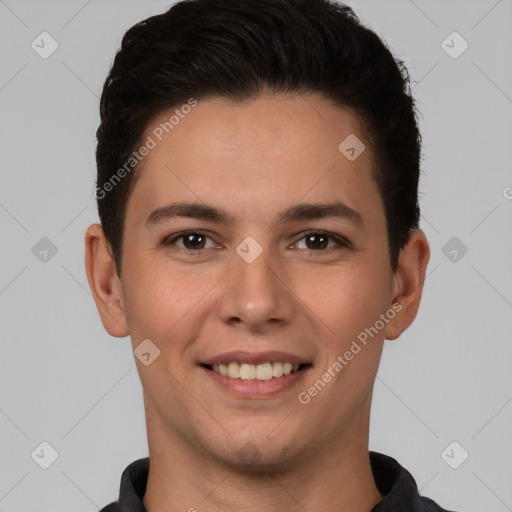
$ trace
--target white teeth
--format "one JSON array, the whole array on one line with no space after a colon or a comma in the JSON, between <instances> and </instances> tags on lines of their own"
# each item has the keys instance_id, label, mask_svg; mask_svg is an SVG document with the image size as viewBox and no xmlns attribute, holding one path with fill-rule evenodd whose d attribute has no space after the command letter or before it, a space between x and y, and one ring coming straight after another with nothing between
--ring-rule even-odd
<instances>
[{"instance_id":1,"label":"white teeth","mask_svg":"<svg viewBox=\"0 0 512 512\"><path fill-rule=\"evenodd\" d=\"M256 370L255 378L258 380L271 380L273 377L273 371L272 364L270 363L263 363L265 364L261 364L257 365Z\"/></svg>"},{"instance_id":2,"label":"white teeth","mask_svg":"<svg viewBox=\"0 0 512 512\"><path fill-rule=\"evenodd\" d=\"M282 362L271 363L269 362L256 365L243 363L231 362L228 364L217 364L213 365L213 371L220 374L234 379L249 380L257 380L266 381L288 375L298 370L300 365L296 363Z\"/></svg>"},{"instance_id":3,"label":"white teeth","mask_svg":"<svg viewBox=\"0 0 512 512\"><path fill-rule=\"evenodd\" d=\"M273 377L278 378L283 376L283 364L280 362L278 362L273 364Z\"/></svg>"},{"instance_id":4,"label":"white teeth","mask_svg":"<svg viewBox=\"0 0 512 512\"><path fill-rule=\"evenodd\" d=\"M228 377L236 379L240 379L240 366L239 364L235 362L230 362L227 368L228 372Z\"/></svg>"},{"instance_id":5,"label":"white teeth","mask_svg":"<svg viewBox=\"0 0 512 512\"><path fill-rule=\"evenodd\" d=\"M256 378L256 369L255 365L249 364L241 364L240 367L240 378L243 380L252 380Z\"/></svg>"}]
</instances>

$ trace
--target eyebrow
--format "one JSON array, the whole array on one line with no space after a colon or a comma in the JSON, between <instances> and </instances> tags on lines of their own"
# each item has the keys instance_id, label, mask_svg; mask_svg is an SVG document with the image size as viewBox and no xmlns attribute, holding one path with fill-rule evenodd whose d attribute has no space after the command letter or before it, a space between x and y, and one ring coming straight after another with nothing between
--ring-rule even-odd
<instances>
[{"instance_id":1,"label":"eyebrow","mask_svg":"<svg viewBox=\"0 0 512 512\"><path fill-rule=\"evenodd\" d=\"M226 212L216 207L201 203L178 202L170 204L166 206L158 208L149 215L146 221L146 227L149 228L155 226L173 218L180 217L190 218L221 223L228 223L233 221L233 216ZM290 207L278 215L280 222L291 222L305 220L315 220L329 218L338 218L345 219L361 227L365 225L362 215L342 202L336 202L325 204L302 204Z\"/></svg>"}]
</instances>

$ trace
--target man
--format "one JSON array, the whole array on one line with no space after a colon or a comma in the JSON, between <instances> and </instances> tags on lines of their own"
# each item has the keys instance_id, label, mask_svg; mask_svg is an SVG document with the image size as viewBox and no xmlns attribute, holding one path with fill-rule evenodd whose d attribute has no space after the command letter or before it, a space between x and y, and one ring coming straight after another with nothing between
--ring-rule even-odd
<instances>
[{"instance_id":1,"label":"man","mask_svg":"<svg viewBox=\"0 0 512 512\"><path fill-rule=\"evenodd\" d=\"M418 186L421 146L406 70L374 33L361 25L350 8L324 0L188 0L129 29L103 88L97 155L97 196L101 225L90 226L86 236L86 272L104 327L115 338L130 335L143 388L150 458L134 462L123 474L119 501L106 507L103 512L220 511L444 511L435 502L420 496L412 476L392 458L368 451L369 419L372 391L384 342L398 338L412 323L418 311L429 255L428 242L419 228Z\"/></svg>"}]
</instances>

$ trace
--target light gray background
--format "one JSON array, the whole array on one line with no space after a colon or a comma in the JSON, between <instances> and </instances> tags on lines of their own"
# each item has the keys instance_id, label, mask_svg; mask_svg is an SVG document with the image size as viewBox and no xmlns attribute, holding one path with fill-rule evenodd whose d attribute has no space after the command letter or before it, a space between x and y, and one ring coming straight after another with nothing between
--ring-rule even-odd
<instances>
[{"instance_id":1,"label":"light gray background","mask_svg":"<svg viewBox=\"0 0 512 512\"><path fill-rule=\"evenodd\" d=\"M128 463L147 454L141 389L128 339L114 340L104 331L88 288L84 268L84 232L97 218L93 194L95 175L95 131L98 125L98 95L124 32L137 21L167 9L169 1L76 0L70 1L0 0L0 124L1 158L0 215L1 236L0 295L1 335L0 394L0 512L94 511L116 498L121 472ZM376 386L371 427L371 448L394 456L413 473L422 492L452 511L512 511L512 340L512 241L512 1L368 0L349 2L364 21L386 39L396 55L407 61L415 86L425 145L422 184L423 227L433 249L422 306L415 324L396 342L387 342ZM31 48L31 42L43 31L48 31L60 46L46 61ZM30 456L43 440L52 444L59 456L48 469L42 469ZM449 56L440 44L455 30L469 43L469 49L456 60ZM458 469L451 469L440 454L454 440L470 454ZM45 263L39 260L31 250L42 237L49 237L59 251ZM454 264L442 249L455 236L470 250ZM462 451L447 452L456 463Z\"/></svg>"}]
</instances>

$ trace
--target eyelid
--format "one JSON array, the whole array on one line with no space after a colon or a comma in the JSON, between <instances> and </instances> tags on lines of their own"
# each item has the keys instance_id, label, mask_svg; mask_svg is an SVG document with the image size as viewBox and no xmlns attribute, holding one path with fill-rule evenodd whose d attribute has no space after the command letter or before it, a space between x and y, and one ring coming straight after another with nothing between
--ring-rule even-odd
<instances>
[{"instance_id":1,"label":"eyelid","mask_svg":"<svg viewBox=\"0 0 512 512\"><path fill-rule=\"evenodd\" d=\"M164 238L160 245L167 247L173 245L177 241L184 238L185 236L194 234L197 235L201 235L211 240L216 243L212 236L211 236L206 232L202 230L187 230L182 232L170 235ZM183 248L183 250L190 252L199 252L205 249L198 250L194 250Z\"/></svg>"},{"instance_id":2,"label":"eyelid","mask_svg":"<svg viewBox=\"0 0 512 512\"><path fill-rule=\"evenodd\" d=\"M310 229L302 232L295 236L296 240L292 245L294 245L308 236L317 235L322 235L327 237L334 241L338 245L338 249L342 248L349 249L353 249L353 244L346 238L340 235L323 230L316 229ZM211 240L219 245L207 232L199 229L200 230L188 230L168 236L162 241L161 246L168 247L172 245L177 241L188 235L193 234L201 235ZM309 249L309 252L324 253L334 249L330 248L331 249L315 250ZM198 253L206 249L196 249L198 250L182 248L183 251Z\"/></svg>"},{"instance_id":3,"label":"eyelid","mask_svg":"<svg viewBox=\"0 0 512 512\"><path fill-rule=\"evenodd\" d=\"M316 235L322 235L327 237L334 241L338 244L339 248L343 248L352 249L353 245L350 241L341 235L337 234L327 231L319 229L312 229L300 233L300 238L298 238L294 244L309 236ZM310 250L310 252L319 252L317 253L327 252L332 249L316 250Z\"/></svg>"}]
</instances>

